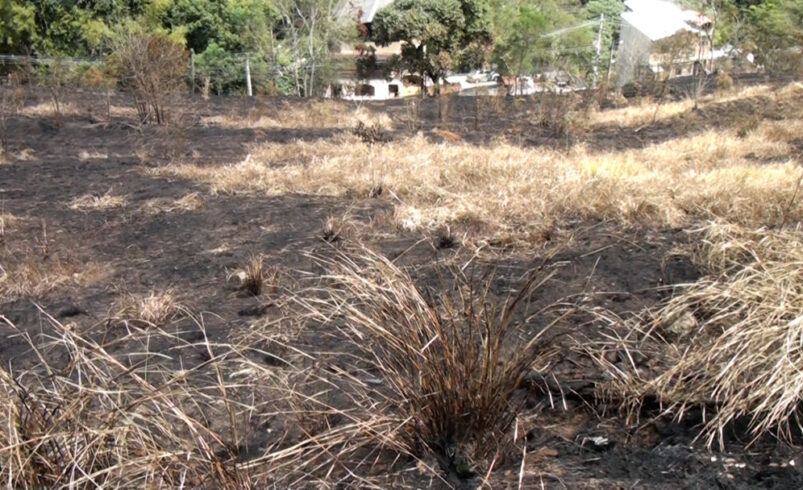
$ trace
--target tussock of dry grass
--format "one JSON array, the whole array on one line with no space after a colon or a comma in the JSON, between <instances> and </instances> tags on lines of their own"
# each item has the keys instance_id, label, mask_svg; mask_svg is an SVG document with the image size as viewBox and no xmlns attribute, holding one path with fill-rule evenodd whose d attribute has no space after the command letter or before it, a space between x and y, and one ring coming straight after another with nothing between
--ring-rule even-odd
<instances>
[{"instance_id":1,"label":"tussock of dry grass","mask_svg":"<svg viewBox=\"0 0 803 490\"><path fill-rule=\"evenodd\" d=\"M145 202L142 207L142 211L148 214L175 213L191 211L199 209L203 206L203 201L198 192L194 192L177 199L161 198L150 199Z\"/></svg>"},{"instance_id":2,"label":"tussock of dry grass","mask_svg":"<svg viewBox=\"0 0 803 490\"><path fill-rule=\"evenodd\" d=\"M110 274L110 268L101 264L90 262L80 264L70 260L63 260L58 257L54 257L46 261L38 261L34 253L28 260L10 261L0 264L0 299L10 300L20 298L29 298L38 299L55 290L64 287L88 286L104 279Z\"/></svg>"},{"instance_id":3,"label":"tussock of dry grass","mask_svg":"<svg viewBox=\"0 0 803 490\"><path fill-rule=\"evenodd\" d=\"M31 161L35 159L35 152L33 149L29 148L25 148L18 153L17 159L21 161Z\"/></svg>"},{"instance_id":4,"label":"tussock of dry grass","mask_svg":"<svg viewBox=\"0 0 803 490\"><path fill-rule=\"evenodd\" d=\"M802 170L797 163L789 137L803 133L803 119L764 122L745 139L728 132L712 130L640 149L620 152L594 153L580 147L566 153L541 149L525 149L502 142L486 148L463 144L434 144L421 137L374 146L367 145L348 135L313 143L265 144L253 149L249 158L241 163L218 167L172 165L155 170L160 174L175 175L207 183L214 193L263 192L272 195L295 193L334 196L369 197L378 187L390 191L382 195L395 197L397 225L409 229L435 229L450 224L479 224L481 238L528 243L561 226L583 220L612 220L623 224L680 225L692 218L723 219L746 225L774 225L803 216L803 199L790 203Z\"/></svg>"},{"instance_id":5,"label":"tussock of dry grass","mask_svg":"<svg viewBox=\"0 0 803 490\"><path fill-rule=\"evenodd\" d=\"M2 237L16 225L19 220L16 216L6 213L2 213L0 216L0 237Z\"/></svg>"},{"instance_id":6,"label":"tussock of dry grass","mask_svg":"<svg viewBox=\"0 0 803 490\"><path fill-rule=\"evenodd\" d=\"M74 199L70 204L70 208L76 210L88 211L89 210L106 210L124 206L127 204L127 200L125 196L116 196L111 194L111 189L102 195L94 194L86 194Z\"/></svg>"},{"instance_id":7,"label":"tussock of dry grass","mask_svg":"<svg viewBox=\"0 0 803 490\"><path fill-rule=\"evenodd\" d=\"M285 129L320 128L347 128L351 122L351 118L342 115L350 110L344 103L330 100L312 101L305 103L285 103L278 106L266 105L258 105L245 116L236 113L204 117L201 119L202 124L215 125L228 128L241 129L246 128Z\"/></svg>"},{"instance_id":8,"label":"tussock of dry grass","mask_svg":"<svg viewBox=\"0 0 803 490\"><path fill-rule=\"evenodd\" d=\"M99 152L95 151L90 152L85 150L79 151L78 157L80 161L85 162L91 160L104 160L108 159L108 153Z\"/></svg>"},{"instance_id":9,"label":"tussock of dry grass","mask_svg":"<svg viewBox=\"0 0 803 490\"><path fill-rule=\"evenodd\" d=\"M748 229L733 225L715 224L697 232L701 235L687 253L708 275L692 284L679 287L675 297L653 315L647 326L656 335L661 333L680 337L668 346L667 370L652 378L636 373L619 373L611 391L637 405L648 395L657 396L668 412L680 418L689 408L713 403L717 408L707 421L702 434L709 446L716 441L723 446L723 430L731 422L746 416L752 433L757 437L772 431L788 440L794 427L800 425L803 400L803 231L799 227L784 230Z\"/></svg>"},{"instance_id":10,"label":"tussock of dry grass","mask_svg":"<svg viewBox=\"0 0 803 490\"><path fill-rule=\"evenodd\" d=\"M257 296L261 294L267 280L264 263L264 259L262 255L253 255L243 268L232 274L237 277L240 282L240 287L251 294Z\"/></svg>"},{"instance_id":11,"label":"tussock of dry grass","mask_svg":"<svg viewBox=\"0 0 803 490\"><path fill-rule=\"evenodd\" d=\"M131 320L154 326L162 326L181 314L182 308L177 302L173 293L169 290L160 292L152 291L147 294L141 295L129 294L124 296L117 304L117 317L127 320Z\"/></svg>"},{"instance_id":12,"label":"tussock of dry grass","mask_svg":"<svg viewBox=\"0 0 803 490\"><path fill-rule=\"evenodd\" d=\"M189 381L199 368L176 370L161 368L159 362L166 354L145 350L137 354L139 361L133 364L115 358L104 345L82 336L46 315L45 340L38 341L19 331L41 363L22 372L0 368L0 462L3 468L0 483L9 488L32 489L37 488L204 487L235 489L248 487L247 475L239 473L224 439L228 434L220 435L209 428L203 413L218 416L228 408L233 409L222 382L198 386ZM126 341L146 346L146 341L132 333L116 342ZM49 361L52 354L60 355L63 362ZM3 316L0 321L14 328Z\"/></svg>"},{"instance_id":13,"label":"tussock of dry grass","mask_svg":"<svg viewBox=\"0 0 803 490\"><path fill-rule=\"evenodd\" d=\"M542 336L549 326L522 341L524 324L545 313L528 311L530 296L551 277L535 269L520 290L501 300L491 297L488 285L477 285L456 271L454 287L446 286L436 292L420 290L405 272L383 257L363 249L324 263L332 273L326 279L331 282L323 299L301 300L317 320L333 325L353 346L350 354L357 362L347 372L357 371L356 378L346 377L358 392L364 392L372 384L383 386L377 393L381 398L372 413L384 414L394 420L395 431L386 435L388 439L394 438L411 454L424 458L434 457L445 471L456 471L459 476L466 477L481 468L485 471L490 458L502 445L517 415L511 396L524 375L532 369L544 368L548 350Z\"/></svg>"},{"instance_id":14,"label":"tussock of dry grass","mask_svg":"<svg viewBox=\"0 0 803 490\"><path fill-rule=\"evenodd\" d=\"M22 114L32 117L49 117L54 115L56 110L54 104L48 101L24 107L21 111ZM59 105L59 110L62 116L70 115L71 116L79 115L86 112L74 104L62 101Z\"/></svg>"}]
</instances>

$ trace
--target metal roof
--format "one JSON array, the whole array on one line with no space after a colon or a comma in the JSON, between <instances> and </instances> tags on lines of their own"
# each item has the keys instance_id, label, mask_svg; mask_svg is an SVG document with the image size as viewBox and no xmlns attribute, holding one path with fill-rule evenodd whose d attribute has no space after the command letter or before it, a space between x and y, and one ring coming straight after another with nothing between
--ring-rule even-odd
<instances>
[{"instance_id":1,"label":"metal roof","mask_svg":"<svg viewBox=\"0 0 803 490\"><path fill-rule=\"evenodd\" d=\"M689 15L677 5L669 1L661 0L626 0L625 5L629 10L622 14L622 19L647 36L650 40L655 41L671 36L682 30L695 31L687 22Z\"/></svg>"}]
</instances>

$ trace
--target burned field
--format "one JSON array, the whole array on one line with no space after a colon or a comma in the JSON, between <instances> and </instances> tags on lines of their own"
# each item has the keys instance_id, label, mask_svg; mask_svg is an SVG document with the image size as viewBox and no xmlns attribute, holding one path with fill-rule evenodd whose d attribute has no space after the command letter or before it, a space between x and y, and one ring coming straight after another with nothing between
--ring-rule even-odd
<instances>
[{"instance_id":1,"label":"burned field","mask_svg":"<svg viewBox=\"0 0 803 490\"><path fill-rule=\"evenodd\" d=\"M357 105L345 103L226 99L176 101L173 124L163 127L140 126L123 96L105 99L73 93L56 119L45 95L29 91L5 120L5 148L0 165L0 385L3 391L0 457L4 483L12 487L95 486L501 488L801 488L800 420L803 389L802 196L803 88L789 83L748 87L704 97L696 108L687 99L656 105L653 101L463 98Z\"/></svg>"}]
</instances>

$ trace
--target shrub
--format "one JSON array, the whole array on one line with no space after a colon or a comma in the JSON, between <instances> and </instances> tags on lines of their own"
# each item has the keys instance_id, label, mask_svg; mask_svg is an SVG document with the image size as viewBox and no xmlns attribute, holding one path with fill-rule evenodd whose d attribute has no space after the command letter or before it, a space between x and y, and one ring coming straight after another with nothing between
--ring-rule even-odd
<instances>
[{"instance_id":1,"label":"shrub","mask_svg":"<svg viewBox=\"0 0 803 490\"><path fill-rule=\"evenodd\" d=\"M716 81L717 89L723 92L731 90L733 88L734 82L732 78L728 73L723 71L718 74Z\"/></svg>"},{"instance_id":2,"label":"shrub","mask_svg":"<svg viewBox=\"0 0 803 490\"><path fill-rule=\"evenodd\" d=\"M154 122L159 125L168 124L168 109L171 96L180 91L184 84L187 65L187 54L183 47L165 36L154 34L127 34L120 37L116 42L112 60L119 73L122 87L130 92L142 123Z\"/></svg>"},{"instance_id":3,"label":"shrub","mask_svg":"<svg viewBox=\"0 0 803 490\"><path fill-rule=\"evenodd\" d=\"M641 88L639 83L635 81L631 81L624 84L621 88L621 92L624 97L629 99L637 96L641 93Z\"/></svg>"}]
</instances>

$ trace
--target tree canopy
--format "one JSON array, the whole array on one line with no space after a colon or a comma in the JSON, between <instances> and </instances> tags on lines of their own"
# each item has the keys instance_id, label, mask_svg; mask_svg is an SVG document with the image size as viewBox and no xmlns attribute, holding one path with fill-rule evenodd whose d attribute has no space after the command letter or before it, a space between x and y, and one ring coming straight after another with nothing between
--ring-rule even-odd
<instances>
[{"instance_id":1,"label":"tree canopy","mask_svg":"<svg viewBox=\"0 0 803 490\"><path fill-rule=\"evenodd\" d=\"M221 93L242 90L245 53L249 54L252 72L272 85L258 88L287 94L308 95L320 93L337 70L337 52L343 43L356 42L359 30L352 19L342 19L339 13L348 0L0 0L0 54L29 54L42 57L102 58L111 52L116 36L134 31L164 35L194 54L197 82ZM373 40L382 45L398 41L404 44L394 67L438 81L450 71L464 71L485 66L514 76L557 67L586 76L594 63L604 69L618 35L618 17L624 8L621 0L397 0L375 14L372 27ZM715 22L713 43L718 46L730 45L751 53L768 68L799 69L802 58L797 50L803 43L803 0L680 0L684 5L704 10ZM601 59L595 60L596 25L562 31L560 36L544 37L547 33L599 18L603 13L606 19L601 35Z\"/></svg>"},{"instance_id":2,"label":"tree canopy","mask_svg":"<svg viewBox=\"0 0 803 490\"><path fill-rule=\"evenodd\" d=\"M427 76L437 83L448 71L456 67L471 68L481 66L492 40L490 9L487 0L398 0L377 13L373 21L373 33L375 42L386 45L398 41L403 42L400 60L401 67L414 73Z\"/></svg>"}]
</instances>

